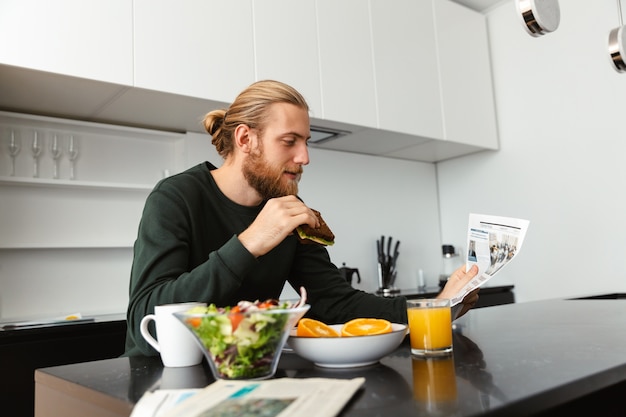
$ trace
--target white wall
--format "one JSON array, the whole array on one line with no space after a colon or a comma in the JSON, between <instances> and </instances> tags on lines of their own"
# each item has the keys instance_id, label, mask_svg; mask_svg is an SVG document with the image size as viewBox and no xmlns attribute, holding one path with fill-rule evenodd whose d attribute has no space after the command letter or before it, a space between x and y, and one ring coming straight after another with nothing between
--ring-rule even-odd
<instances>
[{"instance_id":1,"label":"white wall","mask_svg":"<svg viewBox=\"0 0 626 417\"><path fill-rule=\"evenodd\" d=\"M514 284L517 302L626 291L624 260L626 252L626 196L622 190L626 172L626 75L612 70L607 53L607 38L610 30L619 25L615 1L596 2L569 0L560 2L561 24L557 31L538 38L527 35L515 13L514 3L510 1L492 11L488 17L501 151L484 153L439 163L437 169L443 240L465 243L468 212L473 212L530 219L530 226L520 255L489 284Z\"/></svg>"},{"instance_id":2,"label":"white wall","mask_svg":"<svg viewBox=\"0 0 626 417\"><path fill-rule=\"evenodd\" d=\"M125 313L127 305L130 265L132 261L132 248L127 248L48 248L42 249L10 250L6 249L0 250L0 321L6 321L33 318L54 317L68 314L79 313L86 315L92 314Z\"/></svg>"}]
</instances>

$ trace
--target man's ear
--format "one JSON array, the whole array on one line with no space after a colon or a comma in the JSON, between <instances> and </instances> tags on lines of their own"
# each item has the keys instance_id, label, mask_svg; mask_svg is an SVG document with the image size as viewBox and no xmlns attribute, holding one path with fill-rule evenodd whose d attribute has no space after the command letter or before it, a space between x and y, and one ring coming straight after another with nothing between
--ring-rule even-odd
<instances>
[{"instance_id":1,"label":"man's ear","mask_svg":"<svg viewBox=\"0 0 626 417\"><path fill-rule=\"evenodd\" d=\"M249 126L244 124L240 124L235 128L234 135L235 146L245 153L249 153L252 148L251 139L252 132Z\"/></svg>"}]
</instances>

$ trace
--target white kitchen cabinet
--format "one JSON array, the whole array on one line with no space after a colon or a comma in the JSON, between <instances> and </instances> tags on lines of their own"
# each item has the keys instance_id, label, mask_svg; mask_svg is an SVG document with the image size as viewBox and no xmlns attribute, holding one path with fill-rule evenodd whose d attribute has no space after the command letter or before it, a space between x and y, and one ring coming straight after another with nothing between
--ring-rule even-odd
<instances>
[{"instance_id":1,"label":"white kitchen cabinet","mask_svg":"<svg viewBox=\"0 0 626 417\"><path fill-rule=\"evenodd\" d=\"M370 0L371 10L373 49L379 121L379 128L399 132L431 138L443 138L443 117L441 105L440 80L437 49L433 16L433 5L430 1L394 0L391 8L388 0Z\"/></svg>"},{"instance_id":2,"label":"white kitchen cabinet","mask_svg":"<svg viewBox=\"0 0 626 417\"><path fill-rule=\"evenodd\" d=\"M485 16L453 2L435 0L434 5L437 40L439 55L443 112L445 123L445 140L463 144L476 146L486 149L498 149L497 123L492 80L487 29Z\"/></svg>"},{"instance_id":3,"label":"white kitchen cabinet","mask_svg":"<svg viewBox=\"0 0 626 417\"><path fill-rule=\"evenodd\" d=\"M215 108L227 106L240 91L256 80L272 78L284 81L300 90L310 104L313 125L343 130L351 133L318 145L322 148L428 162L434 162L498 147L497 132L485 16L448 0L368 0L300 0L244 0L233 2L214 0L111 0L42 2L7 0L0 2L0 35L12 42L0 42L0 109L180 132L205 132L201 124L202 115Z\"/></svg>"},{"instance_id":4,"label":"white kitchen cabinet","mask_svg":"<svg viewBox=\"0 0 626 417\"><path fill-rule=\"evenodd\" d=\"M132 0L57 0L53 1L29 0L3 0L0 5L0 63L15 66L130 86L133 82L133 61Z\"/></svg>"},{"instance_id":5,"label":"white kitchen cabinet","mask_svg":"<svg viewBox=\"0 0 626 417\"><path fill-rule=\"evenodd\" d=\"M320 63L322 106L323 110L320 116L324 119L374 128L378 126L376 102L374 68L372 48L369 3L361 0L336 1L332 0L317 0L317 17Z\"/></svg>"},{"instance_id":6,"label":"white kitchen cabinet","mask_svg":"<svg viewBox=\"0 0 626 417\"><path fill-rule=\"evenodd\" d=\"M395 0L393 9L384 0L370 0L371 8L378 107L380 128L405 133L490 149L497 149L497 130L485 16L453 2L438 0L427 1Z\"/></svg>"},{"instance_id":7,"label":"white kitchen cabinet","mask_svg":"<svg viewBox=\"0 0 626 417\"><path fill-rule=\"evenodd\" d=\"M353 45L372 43L373 71L375 82L375 107L377 118L373 129L366 129L317 145L323 148L429 162L436 162L489 149L498 149L497 129L485 17L481 14L446 0L393 0L393 7L382 0L369 0L371 23L371 40L363 33L352 39ZM364 72L351 68L366 92L362 97L362 106L368 107L367 93L369 86L362 78L371 70L364 63ZM362 5L350 5L355 7L357 17L346 18L349 31L352 24L361 22ZM322 21L333 10L330 6L319 9L318 22ZM321 61L323 66L326 44L320 40ZM326 111L326 92L322 73L322 96ZM373 124L358 120L358 124L368 127ZM323 114L330 119L329 112Z\"/></svg>"},{"instance_id":8,"label":"white kitchen cabinet","mask_svg":"<svg viewBox=\"0 0 626 417\"><path fill-rule=\"evenodd\" d=\"M192 0L183 1L169 0L134 0L134 43L135 87L230 103L246 87L255 81L255 74L252 8L252 1Z\"/></svg>"},{"instance_id":9,"label":"white kitchen cabinet","mask_svg":"<svg viewBox=\"0 0 626 417\"><path fill-rule=\"evenodd\" d=\"M284 82L294 87L304 96L308 103L313 117L320 117L322 113L322 103L320 79L319 53L317 33L315 0L303 0L299 1L285 0L255 0L254 5L254 33L256 52L256 76L257 80L272 79Z\"/></svg>"}]
</instances>

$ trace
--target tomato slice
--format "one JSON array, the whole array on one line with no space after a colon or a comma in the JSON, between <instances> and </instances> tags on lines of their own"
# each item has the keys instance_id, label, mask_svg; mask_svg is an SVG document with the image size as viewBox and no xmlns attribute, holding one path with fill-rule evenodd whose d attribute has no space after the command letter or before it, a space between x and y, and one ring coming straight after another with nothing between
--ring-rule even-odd
<instances>
[{"instance_id":1,"label":"tomato slice","mask_svg":"<svg viewBox=\"0 0 626 417\"><path fill-rule=\"evenodd\" d=\"M191 317L193 318L188 318L187 321L189 324L195 328L197 328L200 326L201 322L201 318L199 317Z\"/></svg>"},{"instance_id":2,"label":"tomato slice","mask_svg":"<svg viewBox=\"0 0 626 417\"><path fill-rule=\"evenodd\" d=\"M232 329L233 333L237 328L242 320L244 316L240 313L241 309L238 305L232 308L229 315L229 318L231 322Z\"/></svg>"},{"instance_id":3,"label":"tomato slice","mask_svg":"<svg viewBox=\"0 0 626 417\"><path fill-rule=\"evenodd\" d=\"M278 305L278 303L277 301L272 299L269 299L265 301L260 303L258 306L258 308L262 310L264 309L268 309L274 307Z\"/></svg>"}]
</instances>

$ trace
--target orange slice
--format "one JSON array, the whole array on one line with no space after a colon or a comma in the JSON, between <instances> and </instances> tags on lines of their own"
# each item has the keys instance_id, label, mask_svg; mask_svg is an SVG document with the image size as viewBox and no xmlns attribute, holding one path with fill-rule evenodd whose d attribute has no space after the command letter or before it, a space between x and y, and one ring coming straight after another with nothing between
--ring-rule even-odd
<instances>
[{"instance_id":1,"label":"orange slice","mask_svg":"<svg viewBox=\"0 0 626 417\"><path fill-rule=\"evenodd\" d=\"M384 319L366 318L356 318L344 324L341 330L341 336L352 336L375 335L392 332L392 327L390 322Z\"/></svg>"},{"instance_id":2,"label":"orange slice","mask_svg":"<svg viewBox=\"0 0 626 417\"><path fill-rule=\"evenodd\" d=\"M299 320L296 332L296 335L302 337L339 337L339 334L333 329L329 326L322 322L312 319L304 318Z\"/></svg>"}]
</instances>

